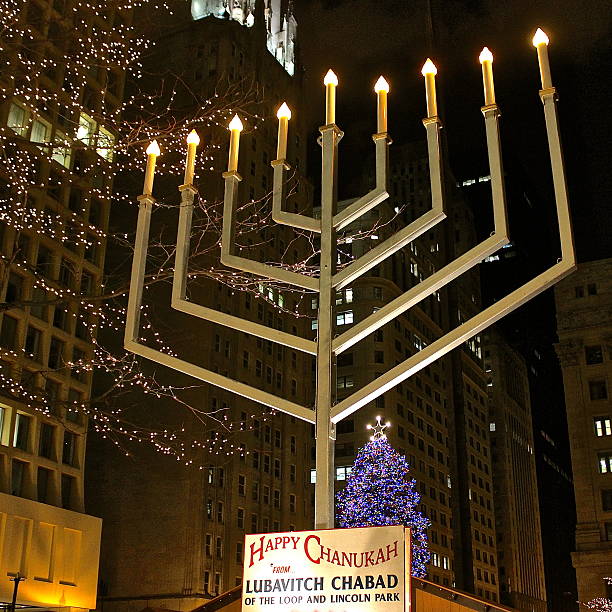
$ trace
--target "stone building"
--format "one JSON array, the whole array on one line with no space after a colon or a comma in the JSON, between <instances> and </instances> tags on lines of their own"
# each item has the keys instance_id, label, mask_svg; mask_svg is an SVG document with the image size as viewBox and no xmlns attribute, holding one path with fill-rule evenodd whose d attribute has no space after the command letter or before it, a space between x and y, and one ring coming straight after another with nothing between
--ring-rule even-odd
<instances>
[{"instance_id":1,"label":"stone building","mask_svg":"<svg viewBox=\"0 0 612 612\"><path fill-rule=\"evenodd\" d=\"M579 264L577 271L559 284L555 289L559 343L557 349L562 368L571 444L572 465L577 516L575 551L572 556L577 578L579 600L585 602L601 596L612 597L611 586L603 579L610 576L612 569L612 410L610 395L612 368L612 356L610 345L612 334L612 258Z\"/></svg>"},{"instance_id":2,"label":"stone building","mask_svg":"<svg viewBox=\"0 0 612 612\"><path fill-rule=\"evenodd\" d=\"M428 535L432 557L427 578L438 584L457 587L492 601L500 601L495 533L491 457L488 425L487 388L480 337L475 337L464 346L426 368L338 425L336 449L336 478L340 487L349 472L356 452L366 441L366 427L378 413L393 423L387 435L392 445L407 458L421 494L421 510L433 523ZM437 292L339 357L337 371L338 399L426 346L445 332L479 311L480 291L478 273L472 271L450 286ZM476 240L472 215L448 170L445 182L448 218L407 247L378 266L338 296L337 327L360 320L468 249ZM423 142L392 148L390 152L390 198L348 229L356 233L371 228L368 240L351 241L339 248L347 256L356 257L369 247L428 210L431 205L427 152Z\"/></svg>"},{"instance_id":3,"label":"stone building","mask_svg":"<svg viewBox=\"0 0 612 612\"><path fill-rule=\"evenodd\" d=\"M162 450L143 445L131 449L126 457L107 441L97 440L88 456L88 508L103 518L100 605L107 610L140 610L146 605L187 611L241 582L244 534L310 528L313 523L313 500L306 488L309 477L312 426L287 415L273 413L259 405L216 387L194 384L194 380L146 361L141 365L159 380L182 388L181 399L190 409L166 399L152 398L146 405L132 406L133 396L126 394L124 404L139 422L183 433L189 444L180 463ZM242 132L238 170L242 177L238 200L261 219L261 228L239 234L243 255L259 261L279 261L289 266L303 260L304 247L289 228L270 227L266 197L272 186L271 161L275 159L277 131L276 109L285 100L294 112L289 128L288 159L293 168L303 171L306 158L305 131L299 109L300 77L288 55L269 52L271 35L263 4L235 2L230 16L225 2L192 2L192 17L178 13L176 23L160 29L162 37L149 61L150 70L179 75L187 87L176 94L175 103L180 109L194 104L192 94L205 100L228 85L247 89L256 94L244 103L246 129ZM312 404L313 388L310 358L291 349L171 310L169 292L163 289L150 291L146 302L152 304L161 333L166 333L177 356L224 375L304 405ZM247 292L226 273L217 280L207 279L187 283L190 301L304 337L310 322L303 312L303 293L284 292L272 285L252 282ZM228 132L221 118L218 126L195 125L204 143L215 142L211 162L198 157L196 186L202 199L213 206L224 191L221 175L227 163ZM157 180L154 195L176 205L183 173ZM293 181L288 209L298 211L311 204L311 188L306 180ZM168 225L169 242L175 241L176 207L166 212L161 208L152 224ZM288 5L282 23L295 23ZM206 262L219 269L217 250ZM218 239L206 231L198 240ZM256 114L262 119L254 128Z\"/></svg>"}]
</instances>

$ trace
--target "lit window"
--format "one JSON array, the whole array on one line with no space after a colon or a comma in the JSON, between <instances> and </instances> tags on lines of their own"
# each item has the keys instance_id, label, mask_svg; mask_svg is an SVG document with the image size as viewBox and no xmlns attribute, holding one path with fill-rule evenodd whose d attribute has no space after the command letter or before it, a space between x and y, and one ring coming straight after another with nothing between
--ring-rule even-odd
<instances>
[{"instance_id":1,"label":"lit window","mask_svg":"<svg viewBox=\"0 0 612 612\"><path fill-rule=\"evenodd\" d=\"M70 144L66 141L66 137L61 131L56 131L52 156L52 159L67 168L70 168L71 152Z\"/></svg>"},{"instance_id":2,"label":"lit window","mask_svg":"<svg viewBox=\"0 0 612 612\"><path fill-rule=\"evenodd\" d=\"M313 330L317 330L318 328L318 321L319 320L315 319L311 321L311 329Z\"/></svg>"},{"instance_id":3,"label":"lit window","mask_svg":"<svg viewBox=\"0 0 612 612\"><path fill-rule=\"evenodd\" d=\"M315 484L316 482L316 470L312 469L310 473L310 482L311 484Z\"/></svg>"},{"instance_id":4,"label":"lit window","mask_svg":"<svg viewBox=\"0 0 612 612\"><path fill-rule=\"evenodd\" d=\"M115 137L106 129L100 125L99 130L97 145L96 150L97 154L108 161L112 161L113 155L113 149L115 142Z\"/></svg>"},{"instance_id":5,"label":"lit window","mask_svg":"<svg viewBox=\"0 0 612 612\"><path fill-rule=\"evenodd\" d=\"M607 418L595 418L594 420L595 432L598 437L608 436L612 435L612 423L611 419L606 417Z\"/></svg>"},{"instance_id":6,"label":"lit window","mask_svg":"<svg viewBox=\"0 0 612 612\"><path fill-rule=\"evenodd\" d=\"M339 312L336 316L336 324L340 326L340 325L344 325L353 323L353 313L352 309L347 311Z\"/></svg>"},{"instance_id":7,"label":"lit window","mask_svg":"<svg viewBox=\"0 0 612 612\"><path fill-rule=\"evenodd\" d=\"M599 454L599 472L603 474L612 473L612 453L608 452L609 453L603 453Z\"/></svg>"},{"instance_id":8,"label":"lit window","mask_svg":"<svg viewBox=\"0 0 612 612\"><path fill-rule=\"evenodd\" d=\"M96 131L96 122L88 115L82 112L81 113L79 119L79 126L77 130L77 138L87 145L92 145Z\"/></svg>"},{"instance_id":9,"label":"lit window","mask_svg":"<svg viewBox=\"0 0 612 612\"><path fill-rule=\"evenodd\" d=\"M27 114L25 108L14 102L10 105L9 114L7 122L7 126L20 136L25 136L27 132Z\"/></svg>"},{"instance_id":10,"label":"lit window","mask_svg":"<svg viewBox=\"0 0 612 612\"><path fill-rule=\"evenodd\" d=\"M340 481L344 481L347 480L350 475L352 471L352 466L341 466L336 468L336 480Z\"/></svg>"},{"instance_id":11,"label":"lit window","mask_svg":"<svg viewBox=\"0 0 612 612\"><path fill-rule=\"evenodd\" d=\"M342 376L337 378L337 389L343 389L353 387L354 383L353 378L352 376Z\"/></svg>"},{"instance_id":12,"label":"lit window","mask_svg":"<svg viewBox=\"0 0 612 612\"><path fill-rule=\"evenodd\" d=\"M46 122L40 119L34 119L32 125L32 129L30 137L30 141L37 143L47 143L50 139L51 126Z\"/></svg>"}]
</instances>

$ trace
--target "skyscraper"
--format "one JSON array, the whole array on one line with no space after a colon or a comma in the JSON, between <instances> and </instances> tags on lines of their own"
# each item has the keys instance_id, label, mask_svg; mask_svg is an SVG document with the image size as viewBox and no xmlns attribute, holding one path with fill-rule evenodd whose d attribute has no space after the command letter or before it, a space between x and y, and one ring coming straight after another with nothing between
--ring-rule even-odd
<instances>
[{"instance_id":1,"label":"skyscraper","mask_svg":"<svg viewBox=\"0 0 612 612\"><path fill-rule=\"evenodd\" d=\"M208 385L194 386L193 380L144 362L143 367L181 390L188 407L154 397L139 416L188 439L185 457L179 462L149 447L130 449L130 457L122 457L113 446L98 440L89 456L89 508L102 516L105 525L101 558L102 601L105 609L130 610L142 605L144 599L172 609L189 609L241 582L244 533L293 530L312 527L312 495L303 495L309 477L311 426L288 416L275 414L238 396ZM216 84L245 87L255 95L243 103L246 128L242 136L238 170L243 178L239 197L247 212L261 221L261 226L244 229L238 237L245 255L263 261L282 259L283 265L296 265L303 260L303 247L289 228L270 228L267 198L272 184L270 162L275 159L277 130L276 109L285 100L294 110L289 132L288 161L300 172L305 166L305 132L297 101L300 95L300 75L294 59L295 23L289 2L281 16L279 3L233 2L230 7L220 2L192 2L191 17L181 14L171 28L160 28L162 37L148 64L154 70L180 75L187 86L176 95L177 106L184 109L195 102L187 94L215 96ZM310 359L286 347L171 311L169 295L163 290L152 292L149 299L163 327L171 332L172 350L185 359L200 363L209 369L306 405L313 400ZM305 336L308 319L300 314L304 297L255 280L247 292L228 270L217 281L209 277L188 283L189 300L266 325ZM196 182L205 216L221 191L221 173L227 161L225 119L219 119L220 128L195 125L203 140L223 143L212 164L200 158L195 172L204 178ZM182 174L159 179L154 195L178 204ZM308 181L293 182L289 209L301 210L312 201ZM197 265L219 269L218 249ZM218 238L208 231L194 237L193 244ZM167 213L160 209L169 225L176 222L174 207Z\"/></svg>"}]
</instances>

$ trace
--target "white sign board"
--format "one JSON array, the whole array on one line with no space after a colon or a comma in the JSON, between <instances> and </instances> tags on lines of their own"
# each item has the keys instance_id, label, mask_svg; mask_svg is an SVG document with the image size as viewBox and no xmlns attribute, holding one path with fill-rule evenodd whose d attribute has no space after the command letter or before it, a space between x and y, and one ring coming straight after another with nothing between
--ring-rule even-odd
<instances>
[{"instance_id":1,"label":"white sign board","mask_svg":"<svg viewBox=\"0 0 612 612\"><path fill-rule=\"evenodd\" d=\"M246 535L242 601L242 610L256 612L276 612L280 609L290 612L350 612L367 611L404 612L408 561L406 557L405 537L409 539L409 532L402 526L338 529Z\"/></svg>"}]
</instances>

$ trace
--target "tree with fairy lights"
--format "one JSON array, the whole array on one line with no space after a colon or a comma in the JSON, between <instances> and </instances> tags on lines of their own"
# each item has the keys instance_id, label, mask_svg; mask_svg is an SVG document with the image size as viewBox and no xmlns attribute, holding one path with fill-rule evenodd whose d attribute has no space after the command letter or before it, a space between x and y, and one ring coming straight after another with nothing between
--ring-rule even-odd
<instances>
[{"instance_id":1,"label":"tree with fairy lights","mask_svg":"<svg viewBox=\"0 0 612 612\"><path fill-rule=\"evenodd\" d=\"M394 525L401 524L411 528L412 546L412 576L423 577L427 574L426 565L430 558L426 531L431 522L416 509L420 501L420 494L415 490L416 481L409 478L410 468L405 458L391 447L384 432L389 423L381 424L381 418L377 416L377 425L367 427L374 432L367 444L359 450L346 485L337 495L337 516L340 527L356 527Z\"/></svg>"}]
</instances>

